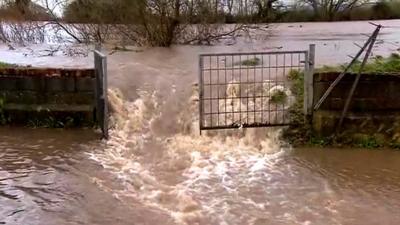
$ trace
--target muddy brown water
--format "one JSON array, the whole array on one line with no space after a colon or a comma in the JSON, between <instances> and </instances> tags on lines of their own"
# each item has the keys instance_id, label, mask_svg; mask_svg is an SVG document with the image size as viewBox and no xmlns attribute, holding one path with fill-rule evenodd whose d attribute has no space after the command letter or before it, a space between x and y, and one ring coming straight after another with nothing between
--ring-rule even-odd
<instances>
[{"instance_id":1,"label":"muddy brown water","mask_svg":"<svg viewBox=\"0 0 400 225\"><path fill-rule=\"evenodd\" d=\"M197 47L176 46L171 49L152 48L139 52L120 52L109 56L110 91L109 95L113 111L111 137L109 141L98 141L97 134L90 130L55 130L1 127L0 132L0 224L34 225L39 224L191 224L250 225L273 224L346 224L351 225L400 224L400 151L388 150L338 149L293 149L278 140L280 128L224 131L202 136L198 135L197 104L196 100L197 54L201 52L245 51L282 45L284 49L306 48L308 43L316 41L320 64L330 62L334 57L337 63L346 61L353 39L362 40L362 36L355 34L374 29L363 22L350 23L285 24L278 28L280 35L276 34L267 40L245 41L233 46ZM400 32L391 28L383 35L385 42L376 50L389 55L400 36ZM394 25L400 25L399 21L385 22Z\"/></svg>"}]
</instances>

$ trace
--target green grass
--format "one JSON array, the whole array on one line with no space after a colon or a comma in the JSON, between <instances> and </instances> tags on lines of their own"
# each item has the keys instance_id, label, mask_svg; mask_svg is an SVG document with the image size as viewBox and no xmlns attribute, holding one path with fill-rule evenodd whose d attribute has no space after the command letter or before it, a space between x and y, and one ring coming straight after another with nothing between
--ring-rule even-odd
<instances>
[{"instance_id":1,"label":"green grass","mask_svg":"<svg viewBox=\"0 0 400 225\"><path fill-rule=\"evenodd\" d=\"M12 66L10 65L12 64L5 63L0 61L0 69L8 67Z\"/></svg>"},{"instance_id":2,"label":"green grass","mask_svg":"<svg viewBox=\"0 0 400 225\"><path fill-rule=\"evenodd\" d=\"M315 145L319 146L321 145L325 145L325 142L317 139L312 139L312 130L310 124L305 122L305 117L303 108L304 96L304 75L303 71L291 70L287 77L291 84L291 91L294 96L296 100L289 110L289 116L291 121L291 125L286 128L282 133L283 137L286 141L294 146L298 146Z\"/></svg>"},{"instance_id":3,"label":"green grass","mask_svg":"<svg viewBox=\"0 0 400 225\"><path fill-rule=\"evenodd\" d=\"M377 74L384 73L400 73L400 55L396 53L393 53L392 55L386 58L385 58L381 56L377 56L371 59L370 60L365 66L362 72L365 73L379 73ZM330 66L323 66L322 68L318 69L317 68L317 72L340 72L344 70L348 65L349 64L342 64L342 65L334 67ZM362 62L358 61L350 68L349 72L351 72L355 73L359 72Z\"/></svg>"},{"instance_id":4,"label":"green grass","mask_svg":"<svg viewBox=\"0 0 400 225\"><path fill-rule=\"evenodd\" d=\"M400 150L400 143L396 142L392 142L391 144L390 142L390 147L392 147L392 148Z\"/></svg>"},{"instance_id":5,"label":"green grass","mask_svg":"<svg viewBox=\"0 0 400 225\"><path fill-rule=\"evenodd\" d=\"M319 137L311 136L309 139L308 145L314 147L323 147L328 146L331 142L328 137Z\"/></svg>"},{"instance_id":6,"label":"green grass","mask_svg":"<svg viewBox=\"0 0 400 225\"><path fill-rule=\"evenodd\" d=\"M354 135L353 140L353 145L354 145L361 148L370 149L374 149L385 146L384 145L384 141L374 136L360 134L358 135Z\"/></svg>"},{"instance_id":7,"label":"green grass","mask_svg":"<svg viewBox=\"0 0 400 225\"><path fill-rule=\"evenodd\" d=\"M255 58L248 59L241 62L241 65L246 66L255 66L260 65L261 60L259 58L255 57Z\"/></svg>"},{"instance_id":8,"label":"green grass","mask_svg":"<svg viewBox=\"0 0 400 225\"><path fill-rule=\"evenodd\" d=\"M304 92L304 73L300 71L296 70L291 70L288 75L288 79L291 83L292 82L291 90L298 100L303 100Z\"/></svg>"}]
</instances>

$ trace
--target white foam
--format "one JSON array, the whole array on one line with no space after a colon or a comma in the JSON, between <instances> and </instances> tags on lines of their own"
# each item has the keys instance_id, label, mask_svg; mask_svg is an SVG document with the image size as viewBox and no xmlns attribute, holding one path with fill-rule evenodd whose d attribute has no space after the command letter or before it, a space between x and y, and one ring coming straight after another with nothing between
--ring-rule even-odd
<instances>
[{"instance_id":1,"label":"white foam","mask_svg":"<svg viewBox=\"0 0 400 225\"><path fill-rule=\"evenodd\" d=\"M167 138L155 137L150 128L152 123L160 116L160 108L155 93L139 92L140 98L132 102L124 101L121 93L115 89L109 92L109 98L112 104L112 123L114 128L110 131L111 137L107 142L104 150L90 153L91 158L115 175L126 188L123 190L115 191L114 195L123 200L123 196L135 197L145 205L157 208L170 214L178 224L193 224L202 221L213 221L220 224L230 224L237 219L237 215L230 213L241 204L254 210L264 210L265 204L256 203L250 197L241 192L240 188L257 186L260 180L267 180L271 174L267 171L272 171L284 152L279 143L279 129L264 130L261 138L255 138L256 134L246 130L241 131L199 136L198 131L198 121L196 99L197 94L195 90L190 100L190 107L183 111L177 123L183 130ZM140 151L146 151L144 147L146 138L164 145L162 160L167 170L176 171L183 179L174 185L160 181L151 169L151 165L141 160ZM235 94L236 89L232 88L231 93ZM251 221L249 216L245 221Z\"/></svg>"}]
</instances>

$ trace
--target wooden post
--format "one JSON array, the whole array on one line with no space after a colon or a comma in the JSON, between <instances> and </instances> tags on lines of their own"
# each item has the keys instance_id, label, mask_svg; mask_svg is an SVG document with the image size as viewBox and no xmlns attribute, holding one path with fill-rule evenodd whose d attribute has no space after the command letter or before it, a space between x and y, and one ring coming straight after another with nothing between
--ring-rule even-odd
<instances>
[{"instance_id":1,"label":"wooden post","mask_svg":"<svg viewBox=\"0 0 400 225\"><path fill-rule=\"evenodd\" d=\"M307 76L307 92L305 92L305 95L307 95L307 116L312 116L313 112L313 94L314 90L313 87L314 79L315 59L315 52L316 48L315 44L311 44L309 47L309 51L308 68L307 73L304 75Z\"/></svg>"}]
</instances>

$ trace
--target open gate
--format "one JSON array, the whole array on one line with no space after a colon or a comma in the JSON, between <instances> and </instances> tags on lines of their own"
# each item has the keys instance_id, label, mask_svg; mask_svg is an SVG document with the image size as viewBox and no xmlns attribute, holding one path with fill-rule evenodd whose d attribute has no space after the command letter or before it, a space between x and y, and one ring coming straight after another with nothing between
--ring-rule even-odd
<instances>
[{"instance_id":1,"label":"open gate","mask_svg":"<svg viewBox=\"0 0 400 225\"><path fill-rule=\"evenodd\" d=\"M226 53L216 54L201 54L199 57L199 90L200 130L224 129L235 128L260 127L289 125L291 123L289 115L289 108L295 101L290 89L291 85L288 76L293 72L298 71L305 74L309 74L311 65L309 51L281 51L277 52ZM311 46L312 52L315 46Z\"/></svg>"}]
</instances>

